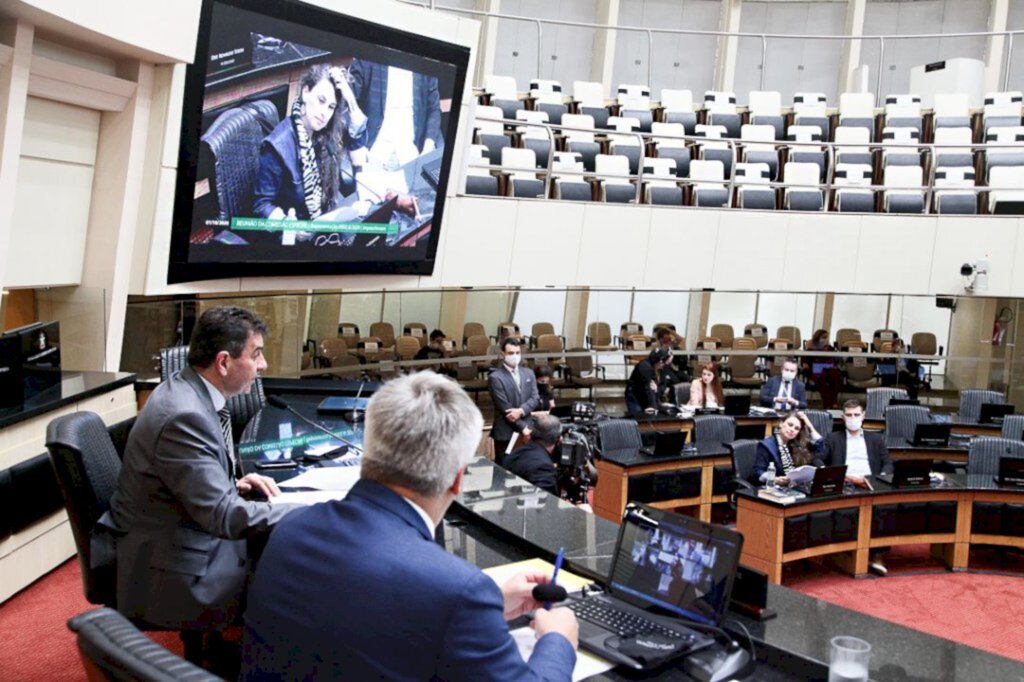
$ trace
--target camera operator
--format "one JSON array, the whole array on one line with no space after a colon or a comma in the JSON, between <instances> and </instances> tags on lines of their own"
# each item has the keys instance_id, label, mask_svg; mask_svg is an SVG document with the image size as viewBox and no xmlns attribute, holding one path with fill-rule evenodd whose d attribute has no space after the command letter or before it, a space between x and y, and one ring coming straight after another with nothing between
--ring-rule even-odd
<instances>
[{"instance_id":1,"label":"camera operator","mask_svg":"<svg viewBox=\"0 0 1024 682\"><path fill-rule=\"evenodd\" d=\"M560 494L557 473L554 466L553 458L561 436L561 423L558 418L549 414L537 414L534 418L531 440L528 444L515 450L504 459L503 467L527 481L556 496Z\"/></svg>"}]
</instances>

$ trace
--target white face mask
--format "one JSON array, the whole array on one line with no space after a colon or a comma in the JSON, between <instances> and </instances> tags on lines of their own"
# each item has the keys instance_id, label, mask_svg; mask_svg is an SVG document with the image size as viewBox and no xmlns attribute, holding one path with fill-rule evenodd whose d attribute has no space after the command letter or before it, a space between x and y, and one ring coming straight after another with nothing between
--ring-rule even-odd
<instances>
[{"instance_id":1,"label":"white face mask","mask_svg":"<svg viewBox=\"0 0 1024 682\"><path fill-rule=\"evenodd\" d=\"M516 368L519 366L522 356L519 354L515 354L513 355L505 355L504 360L505 364L511 368Z\"/></svg>"},{"instance_id":2,"label":"white face mask","mask_svg":"<svg viewBox=\"0 0 1024 682\"><path fill-rule=\"evenodd\" d=\"M863 417L845 417L844 419L847 430L851 432L856 432L860 430L862 426L863 422Z\"/></svg>"},{"instance_id":3,"label":"white face mask","mask_svg":"<svg viewBox=\"0 0 1024 682\"><path fill-rule=\"evenodd\" d=\"M782 371L781 375L784 381L793 381L796 377L796 371Z\"/></svg>"}]
</instances>

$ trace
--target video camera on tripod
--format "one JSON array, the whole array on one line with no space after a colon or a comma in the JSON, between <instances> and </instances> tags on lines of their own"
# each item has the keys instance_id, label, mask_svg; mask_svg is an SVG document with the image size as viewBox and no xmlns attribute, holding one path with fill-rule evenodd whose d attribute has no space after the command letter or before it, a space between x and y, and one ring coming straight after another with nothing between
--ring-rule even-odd
<instances>
[{"instance_id":1,"label":"video camera on tripod","mask_svg":"<svg viewBox=\"0 0 1024 682\"><path fill-rule=\"evenodd\" d=\"M574 503L586 503L589 488L597 482L597 471L593 464L597 428L595 420L596 406L592 403L577 401L572 404L570 415L571 422L562 424L561 441L558 460L558 487L565 492L566 499Z\"/></svg>"}]
</instances>

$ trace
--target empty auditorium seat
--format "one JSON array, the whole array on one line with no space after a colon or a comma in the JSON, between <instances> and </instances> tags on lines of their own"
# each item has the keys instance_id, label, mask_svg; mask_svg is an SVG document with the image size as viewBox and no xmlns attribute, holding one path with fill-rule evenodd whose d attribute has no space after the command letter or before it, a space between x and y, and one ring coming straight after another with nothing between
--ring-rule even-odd
<instances>
[{"instance_id":1,"label":"empty auditorium seat","mask_svg":"<svg viewBox=\"0 0 1024 682\"><path fill-rule=\"evenodd\" d=\"M654 122L652 126L652 136L651 141L655 144L659 158L671 158L675 163L675 170L677 177L687 177L689 173L689 165L691 157L691 150L685 139L681 139L686 133L683 123L670 123Z\"/></svg>"},{"instance_id":2,"label":"empty auditorium seat","mask_svg":"<svg viewBox=\"0 0 1024 682\"><path fill-rule=\"evenodd\" d=\"M489 74L485 76L484 87L485 92L489 93L491 105L499 108L503 113L503 118L513 119L517 110L525 108L525 103L520 101L516 82L514 77Z\"/></svg>"},{"instance_id":3,"label":"empty auditorium seat","mask_svg":"<svg viewBox=\"0 0 1024 682\"><path fill-rule=\"evenodd\" d=\"M632 84L619 84L617 88L617 101L621 108L642 109L650 110L650 89L648 85Z\"/></svg>"},{"instance_id":4,"label":"empty auditorium seat","mask_svg":"<svg viewBox=\"0 0 1024 682\"><path fill-rule=\"evenodd\" d=\"M863 164L873 166L873 159L869 145L871 141L871 134L869 130L861 126L848 126L840 125L835 130L835 146L836 163Z\"/></svg>"},{"instance_id":5,"label":"empty auditorium seat","mask_svg":"<svg viewBox=\"0 0 1024 682\"><path fill-rule=\"evenodd\" d=\"M964 93L941 93L934 95L933 112L933 127L936 132L940 129L949 128L970 128L971 123L969 102L968 95Z\"/></svg>"},{"instance_id":6,"label":"empty auditorium seat","mask_svg":"<svg viewBox=\"0 0 1024 682\"><path fill-rule=\"evenodd\" d=\"M675 173L675 163L673 159L644 157L643 170L645 190L644 197L645 202L654 205L667 205L678 206L683 204L683 189L678 185Z\"/></svg>"},{"instance_id":7,"label":"empty auditorium seat","mask_svg":"<svg viewBox=\"0 0 1024 682\"><path fill-rule=\"evenodd\" d=\"M1016 126L996 127L989 128L986 133L986 140L985 161L986 175L990 175L993 168L1000 166L1024 166L1024 127L1017 125ZM990 145L1000 145L998 148Z\"/></svg>"},{"instance_id":8,"label":"empty auditorium seat","mask_svg":"<svg viewBox=\"0 0 1024 682\"><path fill-rule=\"evenodd\" d=\"M786 141L803 143L789 147L789 160L798 162L813 163L819 166L819 178L822 183L825 179L828 166L828 159L827 152L820 147L808 146L808 144L822 141L822 135L821 128L816 125L792 125L786 130Z\"/></svg>"},{"instance_id":9,"label":"empty auditorium seat","mask_svg":"<svg viewBox=\"0 0 1024 682\"><path fill-rule=\"evenodd\" d=\"M836 201L836 210L840 212L874 212L875 204L874 191L870 189L872 182L872 170L870 165L864 164L837 164L835 169L834 178Z\"/></svg>"},{"instance_id":10,"label":"empty auditorium seat","mask_svg":"<svg viewBox=\"0 0 1024 682\"><path fill-rule=\"evenodd\" d=\"M1013 127L1021 125L1022 107L1024 103L1024 94L1018 90L1009 92L991 92L985 94L983 113L983 132L986 137L990 128L997 127Z\"/></svg>"},{"instance_id":11,"label":"empty auditorium seat","mask_svg":"<svg viewBox=\"0 0 1024 682\"><path fill-rule=\"evenodd\" d=\"M988 192L989 209L990 213L1018 213L1017 208L1011 205L1020 205L1024 200L1024 166L1001 166L990 169L988 184L992 189Z\"/></svg>"},{"instance_id":12,"label":"empty auditorium seat","mask_svg":"<svg viewBox=\"0 0 1024 682\"><path fill-rule=\"evenodd\" d=\"M693 108L693 98L691 90L662 89L661 94L661 106L663 110L663 122L682 124L687 134L693 134L697 119L697 115Z\"/></svg>"},{"instance_id":13,"label":"empty auditorium seat","mask_svg":"<svg viewBox=\"0 0 1024 682\"><path fill-rule=\"evenodd\" d=\"M552 180L554 187L554 197L557 199L579 201L592 201L592 194L591 185L583 179L582 173L585 169L579 153L573 152L555 152L555 157L552 166Z\"/></svg>"},{"instance_id":14,"label":"empty auditorium seat","mask_svg":"<svg viewBox=\"0 0 1024 682\"><path fill-rule=\"evenodd\" d=\"M886 188L883 197L883 211L890 213L922 213L924 209L924 198L923 189L914 189L922 186L922 168L915 166L888 166L884 170L883 184Z\"/></svg>"},{"instance_id":15,"label":"empty auditorium seat","mask_svg":"<svg viewBox=\"0 0 1024 682\"><path fill-rule=\"evenodd\" d=\"M827 141L831 136L831 124L827 110L827 99L825 93L816 93L796 92L793 101L794 125L818 127L821 133L821 139Z\"/></svg>"},{"instance_id":16,"label":"empty auditorium seat","mask_svg":"<svg viewBox=\"0 0 1024 682\"><path fill-rule=\"evenodd\" d=\"M972 130L968 127L956 127L950 126L936 129L934 133L934 142L937 146L934 151L934 162L937 167L949 166L953 167L974 166L974 157L971 146L972 142ZM964 145L961 147L949 147L949 145Z\"/></svg>"},{"instance_id":17,"label":"empty auditorium seat","mask_svg":"<svg viewBox=\"0 0 1024 682\"><path fill-rule=\"evenodd\" d=\"M736 188L739 208L767 210L774 210L776 205L775 190L765 184L770 182L770 170L767 163L737 163L734 180Z\"/></svg>"},{"instance_id":18,"label":"empty auditorium seat","mask_svg":"<svg viewBox=\"0 0 1024 682\"><path fill-rule=\"evenodd\" d=\"M466 163L466 185L465 190L467 194L494 196L498 196L498 178L490 174L489 170L484 166L490 163L484 154L487 149L482 145L470 145L465 157Z\"/></svg>"},{"instance_id":19,"label":"empty auditorium seat","mask_svg":"<svg viewBox=\"0 0 1024 682\"><path fill-rule=\"evenodd\" d=\"M529 92L530 96L536 100L536 103L543 103L564 104L564 98L561 83L555 80L549 80L535 79L530 81L530 88Z\"/></svg>"},{"instance_id":20,"label":"empty auditorium seat","mask_svg":"<svg viewBox=\"0 0 1024 682\"><path fill-rule=\"evenodd\" d=\"M577 103L580 114L590 115L593 119L594 125L602 129L607 127L607 121L609 114L605 101L605 92L604 85L600 83L581 81L573 81L573 99Z\"/></svg>"},{"instance_id":21,"label":"empty auditorium seat","mask_svg":"<svg viewBox=\"0 0 1024 682\"><path fill-rule=\"evenodd\" d=\"M883 148L882 161L883 167L891 165L917 166L922 164L920 150L902 146L892 147L892 145L912 145L920 142L920 130L910 127L887 127L882 128L882 141Z\"/></svg>"},{"instance_id":22,"label":"empty auditorium seat","mask_svg":"<svg viewBox=\"0 0 1024 682\"><path fill-rule=\"evenodd\" d=\"M774 144L776 133L776 129L771 125L756 125L749 124L741 126L741 138L744 142L743 147L743 158L746 163L760 163L767 164L769 168L769 179L773 181L777 179L779 161L778 152Z\"/></svg>"},{"instance_id":23,"label":"empty auditorium seat","mask_svg":"<svg viewBox=\"0 0 1024 682\"><path fill-rule=\"evenodd\" d=\"M565 114L562 125L576 130L564 129L562 131L566 141L566 147L568 151L580 153L585 169L589 171L594 171L594 159L600 151L600 146L595 140L594 133L595 119L588 114Z\"/></svg>"},{"instance_id":24,"label":"empty auditorium seat","mask_svg":"<svg viewBox=\"0 0 1024 682\"><path fill-rule=\"evenodd\" d=\"M485 106L477 105L475 112L474 126L478 132L479 143L486 148L485 155L491 164L496 164L500 162L502 148L511 146L511 139L504 134L504 126L500 119L505 118L502 110L494 106Z\"/></svg>"},{"instance_id":25,"label":"empty auditorium seat","mask_svg":"<svg viewBox=\"0 0 1024 682\"><path fill-rule=\"evenodd\" d=\"M783 174L784 190L784 208L788 210L813 211L819 211L823 209L824 203L822 190L816 186L819 181L819 170L817 164L794 162L785 163Z\"/></svg>"},{"instance_id":26,"label":"empty auditorium seat","mask_svg":"<svg viewBox=\"0 0 1024 682\"><path fill-rule=\"evenodd\" d=\"M973 188L975 184L975 169L971 166L964 166L958 167L950 166L936 169L934 173L936 212L940 214L977 214L977 198L975 192L969 189L965 190L955 188Z\"/></svg>"},{"instance_id":27,"label":"empty auditorium seat","mask_svg":"<svg viewBox=\"0 0 1024 682\"><path fill-rule=\"evenodd\" d=\"M598 190L599 200L611 203L634 203L636 198L636 188L629 178L630 172L629 161L625 156L615 155L598 154L596 158L596 169L599 185Z\"/></svg>"},{"instance_id":28,"label":"empty auditorium seat","mask_svg":"<svg viewBox=\"0 0 1024 682\"><path fill-rule=\"evenodd\" d=\"M707 114L707 123L714 126L722 126L726 129L723 137L735 138L739 137L742 120L737 111L737 102L735 93L726 91L705 91L704 103Z\"/></svg>"},{"instance_id":29,"label":"empty auditorium seat","mask_svg":"<svg viewBox=\"0 0 1024 682\"><path fill-rule=\"evenodd\" d=\"M916 130L920 139L923 129L920 94L890 94L885 97L885 109L884 126L895 128L912 128Z\"/></svg>"},{"instance_id":30,"label":"empty auditorium seat","mask_svg":"<svg viewBox=\"0 0 1024 682\"><path fill-rule=\"evenodd\" d=\"M755 125L767 125L773 127L775 140L783 140L785 129L781 106L781 94L777 91L753 91L749 93L748 106L751 123Z\"/></svg>"},{"instance_id":31,"label":"empty auditorium seat","mask_svg":"<svg viewBox=\"0 0 1024 682\"><path fill-rule=\"evenodd\" d=\"M734 158L734 153L729 143L721 140L727 133L725 126L698 124L695 130L695 134L710 141L700 141L696 143L699 157L705 160L717 160L723 164L723 169L726 178L731 177Z\"/></svg>"},{"instance_id":32,"label":"empty auditorium seat","mask_svg":"<svg viewBox=\"0 0 1024 682\"><path fill-rule=\"evenodd\" d=\"M875 127L874 94L865 92L863 93L844 93L840 94L839 117L840 126L867 128L869 132L869 142L873 137Z\"/></svg>"},{"instance_id":33,"label":"empty auditorium seat","mask_svg":"<svg viewBox=\"0 0 1024 682\"><path fill-rule=\"evenodd\" d=\"M723 207L729 204L729 191L725 183L724 164L719 160L693 160L690 165L690 178L693 184L692 205L708 207Z\"/></svg>"},{"instance_id":34,"label":"empty auditorium seat","mask_svg":"<svg viewBox=\"0 0 1024 682\"><path fill-rule=\"evenodd\" d=\"M503 172L507 173L509 177L508 195L517 198L545 198L545 182L537 178L536 169L536 158L534 152L530 149L509 147L502 150L502 162Z\"/></svg>"}]
</instances>

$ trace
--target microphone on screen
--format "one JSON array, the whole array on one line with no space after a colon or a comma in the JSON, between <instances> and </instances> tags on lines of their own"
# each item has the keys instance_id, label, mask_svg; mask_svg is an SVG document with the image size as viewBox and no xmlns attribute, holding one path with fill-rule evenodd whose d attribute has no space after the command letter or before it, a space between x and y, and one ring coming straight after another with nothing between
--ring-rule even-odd
<instances>
[{"instance_id":1,"label":"microphone on screen","mask_svg":"<svg viewBox=\"0 0 1024 682\"><path fill-rule=\"evenodd\" d=\"M550 584L541 584L535 585L532 591L532 595L535 600L539 602L560 602L565 600L568 595L566 590L562 585Z\"/></svg>"},{"instance_id":2,"label":"microphone on screen","mask_svg":"<svg viewBox=\"0 0 1024 682\"><path fill-rule=\"evenodd\" d=\"M267 403L276 408L288 411L305 423L320 431L345 444L358 455L362 456L363 452L362 447L319 424L303 415L292 407L284 400L278 396L270 395L267 398Z\"/></svg>"}]
</instances>

